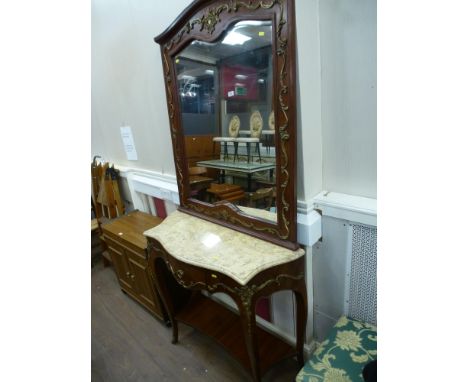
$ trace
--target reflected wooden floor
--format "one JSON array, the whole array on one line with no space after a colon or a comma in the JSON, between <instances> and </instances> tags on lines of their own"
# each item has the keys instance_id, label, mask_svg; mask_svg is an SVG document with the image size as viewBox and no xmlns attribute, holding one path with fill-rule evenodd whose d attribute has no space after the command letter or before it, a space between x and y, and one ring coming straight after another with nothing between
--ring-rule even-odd
<instances>
[{"instance_id":1,"label":"reflected wooden floor","mask_svg":"<svg viewBox=\"0 0 468 382\"><path fill-rule=\"evenodd\" d=\"M153 382L168 381L174 382L181 381L242 382L251 380L247 372L229 356L225 350L209 338L182 324L179 324L179 344L171 345L171 329L167 327L121 291L112 267L104 268L100 262L92 270L92 331L91 348L92 382L149 381ZM288 359L275 366L263 377L262 382L276 382L293 381L299 369L296 359Z\"/></svg>"}]
</instances>

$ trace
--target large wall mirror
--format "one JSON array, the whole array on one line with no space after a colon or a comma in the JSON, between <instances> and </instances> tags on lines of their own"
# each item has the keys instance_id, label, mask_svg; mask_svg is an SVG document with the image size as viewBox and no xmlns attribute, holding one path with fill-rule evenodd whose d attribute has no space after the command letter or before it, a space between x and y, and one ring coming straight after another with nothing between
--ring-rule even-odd
<instances>
[{"instance_id":1,"label":"large wall mirror","mask_svg":"<svg viewBox=\"0 0 468 382\"><path fill-rule=\"evenodd\" d=\"M296 161L295 106L295 45L293 1L280 0L262 1L219 1L200 0L192 3L166 31L155 39L161 46L167 98L180 198L180 209L184 211L290 248L296 248L296 205L295 182Z\"/></svg>"}]
</instances>

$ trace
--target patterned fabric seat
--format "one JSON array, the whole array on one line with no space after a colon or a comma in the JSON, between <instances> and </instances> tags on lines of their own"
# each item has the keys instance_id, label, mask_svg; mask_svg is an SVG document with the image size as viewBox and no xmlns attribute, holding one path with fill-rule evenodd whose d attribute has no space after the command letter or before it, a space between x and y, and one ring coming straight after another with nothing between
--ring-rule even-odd
<instances>
[{"instance_id":1,"label":"patterned fabric seat","mask_svg":"<svg viewBox=\"0 0 468 382\"><path fill-rule=\"evenodd\" d=\"M296 377L296 382L363 382L362 371L367 363L377 358L377 327L363 322L342 316L330 332L326 340L321 343L314 353L310 360L307 361L304 366Z\"/></svg>"}]
</instances>

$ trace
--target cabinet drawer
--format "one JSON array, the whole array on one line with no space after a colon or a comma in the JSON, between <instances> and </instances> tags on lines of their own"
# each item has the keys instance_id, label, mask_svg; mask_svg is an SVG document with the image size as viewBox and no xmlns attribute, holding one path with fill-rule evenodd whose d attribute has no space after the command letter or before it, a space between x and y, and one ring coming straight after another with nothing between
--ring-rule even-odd
<instances>
[{"instance_id":1,"label":"cabinet drawer","mask_svg":"<svg viewBox=\"0 0 468 382\"><path fill-rule=\"evenodd\" d=\"M173 258L168 256L168 258L166 261L168 268L175 278L180 285L186 288L191 288L198 287L202 288L206 287L206 275L205 270L199 268L179 261Z\"/></svg>"},{"instance_id":2,"label":"cabinet drawer","mask_svg":"<svg viewBox=\"0 0 468 382\"><path fill-rule=\"evenodd\" d=\"M142 265L145 266L147 265L147 255L146 250L139 249L135 250L135 246L131 246L122 239L116 239L115 237L111 237L105 234L104 233L104 238L108 246L113 247L124 253L130 258Z\"/></svg>"},{"instance_id":3,"label":"cabinet drawer","mask_svg":"<svg viewBox=\"0 0 468 382\"><path fill-rule=\"evenodd\" d=\"M116 235L112 233L110 233L104 230L104 235L103 235L106 240L112 240L112 243L113 242L126 247L126 249L134 252L144 258L146 258L146 247L144 248L139 247L135 245L129 241L131 235L129 234Z\"/></svg>"},{"instance_id":4,"label":"cabinet drawer","mask_svg":"<svg viewBox=\"0 0 468 382\"><path fill-rule=\"evenodd\" d=\"M125 251L124 250L120 241L119 241L114 237L109 236L107 233L104 233L103 236L102 236L108 246L111 246L121 252Z\"/></svg>"},{"instance_id":5,"label":"cabinet drawer","mask_svg":"<svg viewBox=\"0 0 468 382\"><path fill-rule=\"evenodd\" d=\"M237 285L232 279L225 275L219 272L207 269L206 270L206 282L208 291L212 293L219 292L224 292L224 287L229 287L233 288L237 286Z\"/></svg>"},{"instance_id":6,"label":"cabinet drawer","mask_svg":"<svg viewBox=\"0 0 468 382\"><path fill-rule=\"evenodd\" d=\"M139 253L132 250L127 247L124 247L125 251L126 255L127 253L128 258L136 262L142 266L147 268L148 263L146 253L146 251L141 252Z\"/></svg>"}]
</instances>

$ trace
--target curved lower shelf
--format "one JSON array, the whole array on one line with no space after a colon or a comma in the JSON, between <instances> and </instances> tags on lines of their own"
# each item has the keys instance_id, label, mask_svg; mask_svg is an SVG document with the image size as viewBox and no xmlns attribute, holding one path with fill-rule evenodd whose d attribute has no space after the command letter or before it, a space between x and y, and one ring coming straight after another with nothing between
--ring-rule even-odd
<instances>
[{"instance_id":1,"label":"curved lower shelf","mask_svg":"<svg viewBox=\"0 0 468 382\"><path fill-rule=\"evenodd\" d=\"M175 316L176 320L190 326L203 333L211 337L227 350L250 374L251 371L249 358L246 347L239 315L220 304L215 302L199 293L196 293L193 297ZM266 331L258 326L255 327L259 353L260 371L262 376L276 363L286 358L296 355L296 351L294 347L286 343L281 339Z\"/></svg>"}]
</instances>

